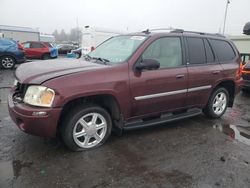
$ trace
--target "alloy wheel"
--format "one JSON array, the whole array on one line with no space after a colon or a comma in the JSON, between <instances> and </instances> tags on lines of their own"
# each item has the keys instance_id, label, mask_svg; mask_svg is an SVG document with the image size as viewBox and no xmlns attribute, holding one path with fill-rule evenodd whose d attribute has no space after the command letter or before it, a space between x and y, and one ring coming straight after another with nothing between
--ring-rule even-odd
<instances>
[{"instance_id":1,"label":"alloy wheel","mask_svg":"<svg viewBox=\"0 0 250 188\"><path fill-rule=\"evenodd\" d=\"M97 113L89 113L80 118L74 126L73 131L73 137L74 141L79 147L84 148L91 148L97 145L102 141L106 134L107 130L107 122L106 120L101 114Z\"/></svg>"},{"instance_id":2,"label":"alloy wheel","mask_svg":"<svg viewBox=\"0 0 250 188\"><path fill-rule=\"evenodd\" d=\"M227 103L227 95L223 92L219 92L215 97L213 101L213 110L216 115L221 115L224 111L226 109Z\"/></svg>"},{"instance_id":3,"label":"alloy wheel","mask_svg":"<svg viewBox=\"0 0 250 188\"><path fill-rule=\"evenodd\" d=\"M9 69L13 67L15 63L14 62L13 58L9 57L4 57L3 59L2 57L1 63L3 67L4 68Z\"/></svg>"}]
</instances>

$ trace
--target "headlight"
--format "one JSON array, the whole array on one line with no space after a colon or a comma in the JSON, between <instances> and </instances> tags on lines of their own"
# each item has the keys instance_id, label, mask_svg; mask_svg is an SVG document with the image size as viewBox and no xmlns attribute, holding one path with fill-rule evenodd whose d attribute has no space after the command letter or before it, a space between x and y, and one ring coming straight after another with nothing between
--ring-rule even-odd
<instances>
[{"instance_id":1,"label":"headlight","mask_svg":"<svg viewBox=\"0 0 250 188\"><path fill-rule=\"evenodd\" d=\"M24 98L24 102L31 105L38 106L47 107L51 107L54 99L55 93L52 89L42 86L29 86L25 94Z\"/></svg>"}]
</instances>

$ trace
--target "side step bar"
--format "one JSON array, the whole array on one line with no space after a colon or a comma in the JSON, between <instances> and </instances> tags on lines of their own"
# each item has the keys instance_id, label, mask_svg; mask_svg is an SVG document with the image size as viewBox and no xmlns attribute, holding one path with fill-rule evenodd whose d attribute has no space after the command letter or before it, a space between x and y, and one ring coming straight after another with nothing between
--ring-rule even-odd
<instances>
[{"instance_id":1,"label":"side step bar","mask_svg":"<svg viewBox=\"0 0 250 188\"><path fill-rule=\"evenodd\" d=\"M201 114L202 112L202 110L200 109L191 109L186 112L180 114L174 115L163 115L159 118L146 121L140 120L129 122L125 123L125 126L122 128L125 130L130 130L142 128L148 127L156 125L170 122L179 120L196 116Z\"/></svg>"}]
</instances>

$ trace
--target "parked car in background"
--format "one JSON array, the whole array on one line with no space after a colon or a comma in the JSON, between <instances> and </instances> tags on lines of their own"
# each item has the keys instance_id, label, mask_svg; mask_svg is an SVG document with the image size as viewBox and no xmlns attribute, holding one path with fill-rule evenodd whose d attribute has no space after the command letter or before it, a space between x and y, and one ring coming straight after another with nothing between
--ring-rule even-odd
<instances>
[{"instance_id":1,"label":"parked car in background","mask_svg":"<svg viewBox=\"0 0 250 188\"><path fill-rule=\"evenodd\" d=\"M95 27L85 26L82 31L82 53L83 55L87 54L92 51L99 45L111 37L123 34L125 33L118 31L110 29L99 28Z\"/></svg>"},{"instance_id":2,"label":"parked car in background","mask_svg":"<svg viewBox=\"0 0 250 188\"><path fill-rule=\"evenodd\" d=\"M14 68L15 64L19 64L25 62L26 60L24 50L22 45L17 42L10 39L0 38L0 67L5 69L9 69Z\"/></svg>"},{"instance_id":3,"label":"parked car in background","mask_svg":"<svg viewBox=\"0 0 250 188\"><path fill-rule=\"evenodd\" d=\"M74 50L70 50L72 51L69 53L67 53L67 57L73 58L71 57L79 59L80 57L81 59L82 53L82 48L78 48Z\"/></svg>"},{"instance_id":4,"label":"parked car in background","mask_svg":"<svg viewBox=\"0 0 250 188\"><path fill-rule=\"evenodd\" d=\"M245 92L249 92L250 90L250 53L248 54L241 54L242 62L243 63L242 66L242 85L241 83L242 91Z\"/></svg>"},{"instance_id":5,"label":"parked car in background","mask_svg":"<svg viewBox=\"0 0 250 188\"><path fill-rule=\"evenodd\" d=\"M44 60L52 58L57 58L58 54L58 51L56 47L52 47L54 46L48 42L30 41L22 43L24 48L25 53L27 58L39 58Z\"/></svg>"},{"instance_id":6,"label":"parked car in background","mask_svg":"<svg viewBox=\"0 0 250 188\"><path fill-rule=\"evenodd\" d=\"M78 47L78 46L71 44L59 44L58 46L57 44L58 53L61 54L65 54L69 53L73 50L77 49Z\"/></svg>"},{"instance_id":7,"label":"parked car in background","mask_svg":"<svg viewBox=\"0 0 250 188\"><path fill-rule=\"evenodd\" d=\"M85 150L100 146L107 140L112 130L120 133L124 130L128 130L146 127L191 117L204 113L208 118L219 118L224 114L228 107L232 107L241 82L240 55L234 44L228 39L220 35L186 31L182 30L174 30L170 32L152 32L148 30L143 32L113 37L101 44L93 51L81 59L71 59L55 60L41 64L30 63L19 66L15 73L16 83L10 91L8 104L10 115L13 120L23 132L46 137L53 137L60 135L65 144L74 151Z\"/></svg>"}]
</instances>

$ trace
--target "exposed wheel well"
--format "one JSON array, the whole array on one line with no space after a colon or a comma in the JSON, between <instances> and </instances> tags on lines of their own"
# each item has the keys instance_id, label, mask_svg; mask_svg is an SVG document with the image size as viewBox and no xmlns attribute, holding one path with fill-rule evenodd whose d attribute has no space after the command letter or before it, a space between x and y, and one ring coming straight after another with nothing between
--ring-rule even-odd
<instances>
[{"instance_id":1,"label":"exposed wheel well","mask_svg":"<svg viewBox=\"0 0 250 188\"><path fill-rule=\"evenodd\" d=\"M114 125L117 127L119 126L119 122L121 121L121 112L120 107L117 101L114 96L110 95L97 95L93 96L89 96L75 99L71 101L64 105L61 113L59 121L58 128L59 129L61 125L64 118L71 109L76 107L77 106L87 104L94 104L98 105L102 107L108 111L110 115Z\"/></svg>"},{"instance_id":2,"label":"exposed wheel well","mask_svg":"<svg viewBox=\"0 0 250 188\"><path fill-rule=\"evenodd\" d=\"M232 81L225 81L221 82L220 84L218 84L216 88L223 87L226 89L227 89L227 90L229 94L229 105L227 106L231 107L233 106L235 94L235 83Z\"/></svg>"},{"instance_id":3,"label":"exposed wheel well","mask_svg":"<svg viewBox=\"0 0 250 188\"><path fill-rule=\"evenodd\" d=\"M4 57L9 57L13 58L15 62L17 61L15 57L12 55L8 54L6 55L1 55L0 58L1 59Z\"/></svg>"}]
</instances>

